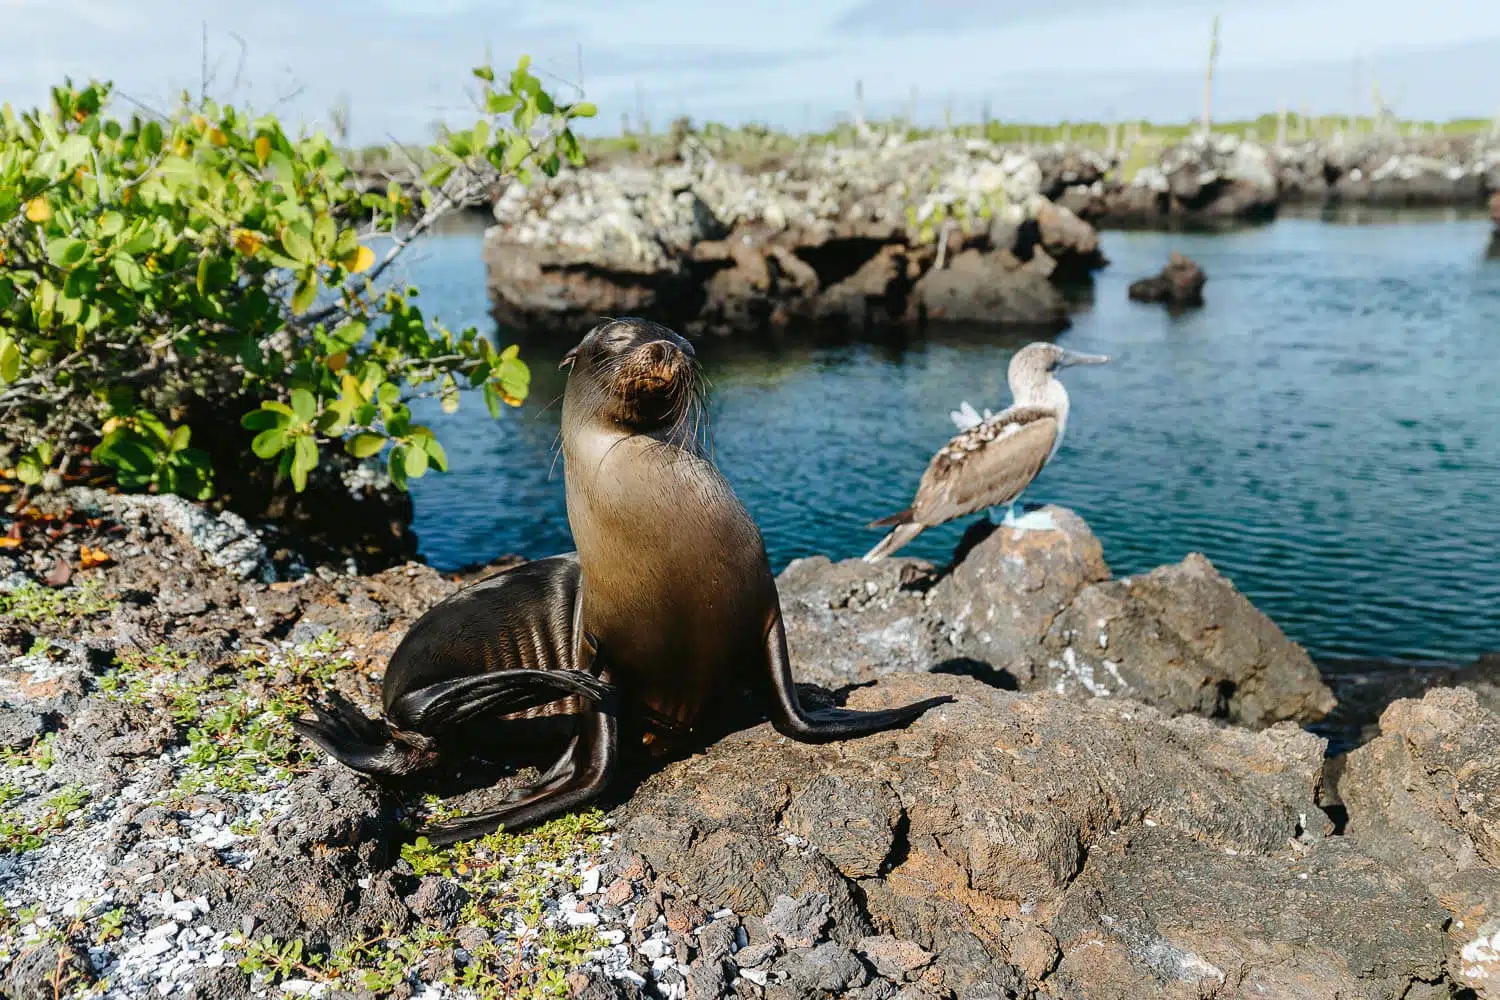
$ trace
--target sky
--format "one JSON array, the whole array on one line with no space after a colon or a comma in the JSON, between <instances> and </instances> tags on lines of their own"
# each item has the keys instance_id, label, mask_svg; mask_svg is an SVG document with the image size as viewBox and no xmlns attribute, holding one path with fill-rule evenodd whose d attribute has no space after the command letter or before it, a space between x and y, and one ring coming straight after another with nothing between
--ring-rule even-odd
<instances>
[{"instance_id":1,"label":"sky","mask_svg":"<svg viewBox=\"0 0 1500 1000\"><path fill-rule=\"evenodd\" d=\"M1500 2L1489 0L1115 0L755 0L549 0L545 3L427 0L0 0L0 100L34 107L62 77L110 79L124 95L156 108L208 78L210 95L315 126L344 98L349 108L352 142L425 141L436 121L471 123L472 68L490 52L497 69L528 53L552 92L568 100L581 92L601 110L586 132L617 135L625 117L663 129L677 115L732 124L756 121L787 129L825 128L854 112L856 83L862 83L866 115L878 118L915 109L918 121L978 120L986 107L996 120L1043 122L1137 118L1182 122L1198 116L1212 19L1222 17L1214 114L1221 119L1252 117L1285 107L1317 113L1370 113L1373 85L1397 114L1416 119L1500 115Z\"/></svg>"}]
</instances>

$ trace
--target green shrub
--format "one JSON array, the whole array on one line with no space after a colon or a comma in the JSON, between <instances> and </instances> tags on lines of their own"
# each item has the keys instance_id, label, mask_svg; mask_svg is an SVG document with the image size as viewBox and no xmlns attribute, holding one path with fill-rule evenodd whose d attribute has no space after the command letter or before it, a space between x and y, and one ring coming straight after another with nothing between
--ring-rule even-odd
<instances>
[{"instance_id":1,"label":"green shrub","mask_svg":"<svg viewBox=\"0 0 1500 1000\"><path fill-rule=\"evenodd\" d=\"M430 148L433 165L413 191L392 182L384 192L363 192L326 135L292 137L272 115L253 117L226 105L184 102L172 115L109 116L109 84L56 87L50 110L0 111L0 444L23 483L50 487L87 457L110 470L120 486L208 498L215 489L208 454L194 446L187 416L195 404L240 421L244 450L278 465L278 480L302 491L324 448L340 447L361 460L389 447L387 463L397 485L448 463L433 431L413 422L407 403L415 395L436 395L448 413L458 406L461 386L480 389L493 414L526 396L530 373L513 346L500 351L472 327L456 334L422 315L414 290L378 284L387 266L442 218L507 176L528 182L533 169L555 174L563 160L583 161L570 122L594 114L592 105L556 103L522 59L503 87L487 66L473 71L483 82L480 121Z\"/></svg>"}]
</instances>

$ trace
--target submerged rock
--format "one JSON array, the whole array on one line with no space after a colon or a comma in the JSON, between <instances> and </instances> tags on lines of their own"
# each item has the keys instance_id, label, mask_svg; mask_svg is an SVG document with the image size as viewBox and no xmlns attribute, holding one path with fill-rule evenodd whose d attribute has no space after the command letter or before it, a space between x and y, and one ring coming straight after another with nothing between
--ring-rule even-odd
<instances>
[{"instance_id":1,"label":"submerged rock","mask_svg":"<svg viewBox=\"0 0 1500 1000\"><path fill-rule=\"evenodd\" d=\"M1178 252L1172 251L1168 264L1158 276L1139 280L1131 284L1128 291L1129 298L1136 301L1151 303L1164 303L1170 308L1198 307L1203 304L1203 290L1207 277L1199 265Z\"/></svg>"}]
</instances>

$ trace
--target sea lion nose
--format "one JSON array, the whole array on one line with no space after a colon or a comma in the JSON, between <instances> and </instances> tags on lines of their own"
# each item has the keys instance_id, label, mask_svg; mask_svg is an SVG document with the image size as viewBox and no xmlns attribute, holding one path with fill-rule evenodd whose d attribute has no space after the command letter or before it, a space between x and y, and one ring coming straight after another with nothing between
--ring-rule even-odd
<instances>
[{"instance_id":1,"label":"sea lion nose","mask_svg":"<svg viewBox=\"0 0 1500 1000\"><path fill-rule=\"evenodd\" d=\"M663 364L670 360L677 351L676 346L665 340L655 340L646 345L649 359L656 364Z\"/></svg>"}]
</instances>

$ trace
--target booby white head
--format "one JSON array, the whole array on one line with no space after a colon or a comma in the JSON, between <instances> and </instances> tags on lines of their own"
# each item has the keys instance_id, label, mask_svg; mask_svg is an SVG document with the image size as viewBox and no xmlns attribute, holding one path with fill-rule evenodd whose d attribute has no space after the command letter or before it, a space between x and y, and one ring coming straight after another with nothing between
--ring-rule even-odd
<instances>
[{"instance_id":1,"label":"booby white head","mask_svg":"<svg viewBox=\"0 0 1500 1000\"><path fill-rule=\"evenodd\" d=\"M1073 352L1046 342L1035 342L1013 355L1007 373L1014 402L1008 409L975 422L975 410L965 401L952 417L962 430L933 457L920 483L911 508L874 522L869 526L893 528L864 558L870 563L886 557L915 538L925 528L1000 505L1012 505L1061 446L1070 408L1068 393L1056 376L1061 369L1074 365L1107 363L1108 356Z\"/></svg>"}]
</instances>

